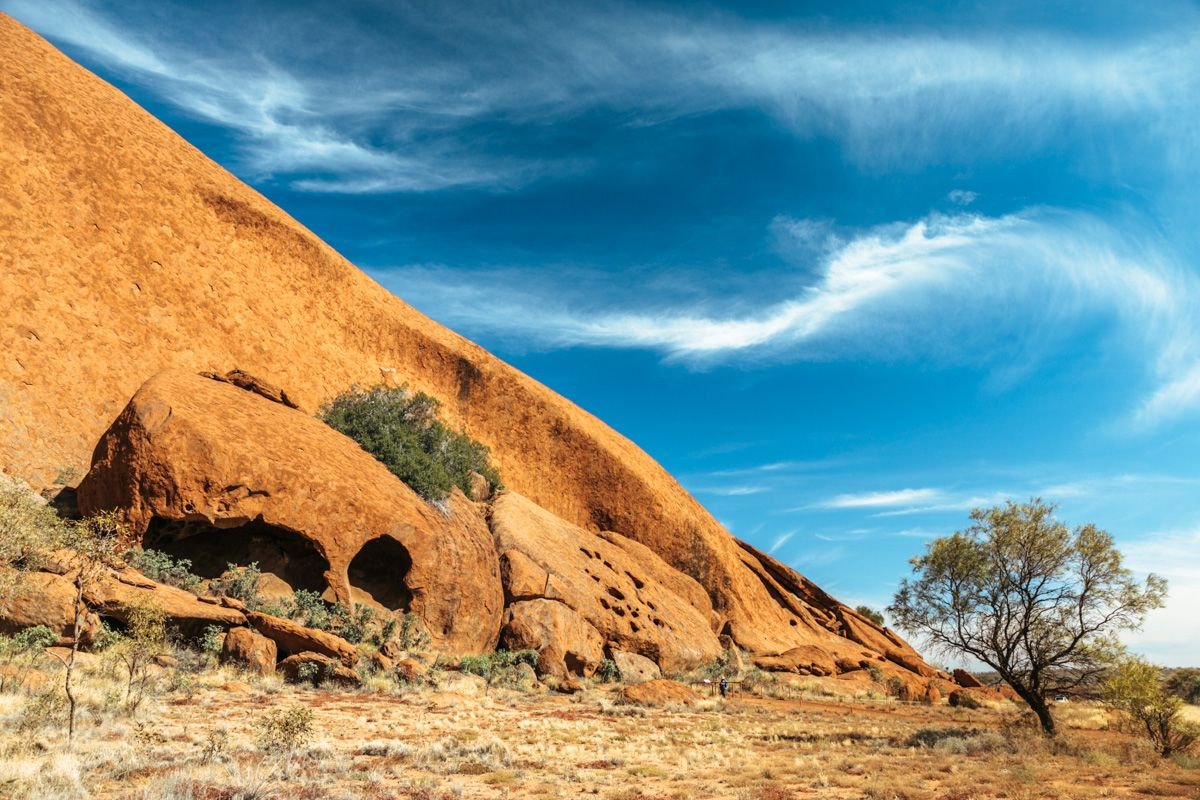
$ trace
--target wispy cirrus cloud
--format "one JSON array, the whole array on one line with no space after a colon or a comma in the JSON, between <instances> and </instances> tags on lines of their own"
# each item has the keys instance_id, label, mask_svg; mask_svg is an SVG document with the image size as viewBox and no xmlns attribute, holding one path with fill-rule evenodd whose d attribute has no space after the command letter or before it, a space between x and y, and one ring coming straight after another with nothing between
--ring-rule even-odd
<instances>
[{"instance_id":1,"label":"wispy cirrus cloud","mask_svg":"<svg viewBox=\"0 0 1200 800\"><path fill-rule=\"evenodd\" d=\"M373 271L381 282L437 319L475 334L508 337L539 347L593 346L653 349L671 358L701 363L749 355L760 358L919 357L949 363L971 363L982 358L1027 370L1081 326L1104 320L1147 355L1146 393L1130 413L1135 425L1150 426L1200 407L1200 322L1191 311L1200 304L1200 279L1158 248L1152 236L1140 236L1136 219L1121 228L1084 213L1036 208L1002 216L936 213L912 223L878 226L846 239L822 259L816 279L794 288L792 296L772 302L746 302L742 313L721 312L740 304L727 294L701 303L657 302L643 292L606 289L583 294L577 285L600 285L570 277L569 269L548 281L544 273L530 270L494 273L466 282L449 280L446 269L428 265Z\"/></svg>"},{"instance_id":2,"label":"wispy cirrus cloud","mask_svg":"<svg viewBox=\"0 0 1200 800\"><path fill-rule=\"evenodd\" d=\"M1173 166L1187 166L1198 124L1194 102L1200 73L1200 16L1181 5L1179 23L1173 29L1126 40L1090 40L1042 31L903 33L886 36L874 30L816 31L802 24L759 23L726 13L683 14L630 4L545 3L534 12L515 6L505 16L473 4L395 6L372 28L344 13L274 13L270 19L197 15L181 19L161 15L148 26L148 5L103 6L81 0L2 0L1 7L58 41L77 47L189 113L240 133L243 165L253 176L288 175L297 188L329 192L425 191L465 185L505 189L543 175L586 168L588 162L508 153L494 143L499 129L516 130L579 117L598 109L616 109L618 126L653 125L688 115L752 108L776 119L802 137L830 136L859 164L905 166L957 158L968 152L1033 152L1052 144L1060 131L1086 120L1095 137L1111 126L1130 127L1155 140L1148 149Z\"/></svg>"},{"instance_id":3,"label":"wispy cirrus cloud","mask_svg":"<svg viewBox=\"0 0 1200 800\"><path fill-rule=\"evenodd\" d=\"M942 490L931 488L907 488L897 490L839 494L814 504L816 508L841 509L872 508L900 506L932 501L942 496Z\"/></svg>"}]
</instances>

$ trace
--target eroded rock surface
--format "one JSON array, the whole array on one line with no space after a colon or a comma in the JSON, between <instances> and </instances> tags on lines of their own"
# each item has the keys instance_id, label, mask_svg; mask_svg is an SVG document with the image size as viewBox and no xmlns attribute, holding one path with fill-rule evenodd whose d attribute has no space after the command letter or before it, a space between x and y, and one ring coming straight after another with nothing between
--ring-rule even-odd
<instances>
[{"instance_id":1,"label":"eroded rock surface","mask_svg":"<svg viewBox=\"0 0 1200 800\"><path fill-rule=\"evenodd\" d=\"M582 616L558 600L534 599L512 603L506 612L500 642L510 651L530 649L539 651L538 674L564 678L573 674L587 677L593 675L604 657L604 639Z\"/></svg>"},{"instance_id":2,"label":"eroded rock surface","mask_svg":"<svg viewBox=\"0 0 1200 800\"><path fill-rule=\"evenodd\" d=\"M422 618L436 648L452 654L486 652L496 645L503 603L496 552L487 524L474 504L455 491L445 512L424 501L357 444L311 416L231 385L176 370L153 377L136 393L97 446L93 466L77 490L81 510L119 509L138 543L193 560L193 568L209 579L226 570L226 562L257 563L289 587L321 592L345 603L360 602L386 612L412 612Z\"/></svg>"},{"instance_id":3,"label":"eroded rock surface","mask_svg":"<svg viewBox=\"0 0 1200 800\"><path fill-rule=\"evenodd\" d=\"M558 603L578 615L598 636L601 646L610 642L613 648L647 657L667 671L681 670L715 659L722 649L710 625L703 590L696 582L679 573L645 547L614 534L596 535L558 518L515 492L506 492L495 501L492 511L492 527L500 553L506 594L515 609L528 601ZM528 646L540 649L535 639L525 635Z\"/></svg>"},{"instance_id":4,"label":"eroded rock surface","mask_svg":"<svg viewBox=\"0 0 1200 800\"><path fill-rule=\"evenodd\" d=\"M13 582L0 596L0 634L13 634L29 627L44 625L64 640L74 639L75 633L75 585L64 577L47 572L31 572L2 577ZM100 629L100 619L90 610L84 614L79 634L81 643L91 643Z\"/></svg>"}]
</instances>

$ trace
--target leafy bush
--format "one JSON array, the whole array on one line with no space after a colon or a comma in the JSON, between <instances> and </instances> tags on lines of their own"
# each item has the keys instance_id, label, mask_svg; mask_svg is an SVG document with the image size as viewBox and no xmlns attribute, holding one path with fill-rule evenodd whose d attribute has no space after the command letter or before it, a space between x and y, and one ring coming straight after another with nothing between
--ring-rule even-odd
<instances>
[{"instance_id":1,"label":"leafy bush","mask_svg":"<svg viewBox=\"0 0 1200 800\"><path fill-rule=\"evenodd\" d=\"M377 387L365 390L356 388L339 396L321 408L318 416L330 426L353 439L422 497L433 502L445 500L454 485L469 495L471 471L479 473L495 486L500 486L500 473L490 464L488 448L463 433L453 431L436 418L439 401L423 393L413 393L405 388Z\"/></svg>"},{"instance_id":2,"label":"leafy bush","mask_svg":"<svg viewBox=\"0 0 1200 800\"><path fill-rule=\"evenodd\" d=\"M214 657L220 654L223 647L223 636L225 629L218 625L210 625L205 627L198 641L199 648L201 652Z\"/></svg>"},{"instance_id":3,"label":"leafy bush","mask_svg":"<svg viewBox=\"0 0 1200 800\"><path fill-rule=\"evenodd\" d=\"M494 684L516 686L519 682L518 665L525 664L531 667L537 667L538 655L536 650L528 649L517 651L498 650L490 654L465 656L461 659L459 668L463 672L480 676L486 679L489 685Z\"/></svg>"},{"instance_id":4,"label":"leafy bush","mask_svg":"<svg viewBox=\"0 0 1200 800\"><path fill-rule=\"evenodd\" d=\"M402 619L396 634L399 646L404 650L414 652L424 652L431 643L431 638L420 617L412 613L406 613Z\"/></svg>"},{"instance_id":5,"label":"leafy bush","mask_svg":"<svg viewBox=\"0 0 1200 800\"><path fill-rule=\"evenodd\" d=\"M1160 669L1140 659L1127 658L1120 660L1101 685L1102 698L1123 713L1125 725L1130 731L1145 736L1164 758L1180 753L1188 753L1200 738L1200 726L1185 721L1181 714L1183 701L1168 693L1164 686Z\"/></svg>"},{"instance_id":6,"label":"leafy bush","mask_svg":"<svg viewBox=\"0 0 1200 800\"><path fill-rule=\"evenodd\" d=\"M192 564L190 559L175 559L166 553L152 549L140 550L131 548L123 554L124 561L150 579L195 593L200 588L201 578L190 571Z\"/></svg>"},{"instance_id":7,"label":"leafy bush","mask_svg":"<svg viewBox=\"0 0 1200 800\"><path fill-rule=\"evenodd\" d=\"M211 581L210 588L214 594L226 596L243 602L252 609L257 609L260 604L260 600L258 596L258 585L261 574L257 561L245 566L240 566L233 563L228 563L226 572L220 577Z\"/></svg>"},{"instance_id":8,"label":"leafy bush","mask_svg":"<svg viewBox=\"0 0 1200 800\"><path fill-rule=\"evenodd\" d=\"M601 682L608 683L620 682L622 676L618 667L614 660L606 658L602 660L596 672L596 676Z\"/></svg>"},{"instance_id":9,"label":"leafy bush","mask_svg":"<svg viewBox=\"0 0 1200 800\"><path fill-rule=\"evenodd\" d=\"M884 626L885 620L884 616L879 612L865 605L860 605L854 610L859 614L880 626Z\"/></svg>"},{"instance_id":10,"label":"leafy bush","mask_svg":"<svg viewBox=\"0 0 1200 800\"><path fill-rule=\"evenodd\" d=\"M285 707L268 710L256 724L256 741L260 748L269 753L278 753L292 751L307 744L313 736L313 712L310 708L302 706Z\"/></svg>"},{"instance_id":11,"label":"leafy bush","mask_svg":"<svg viewBox=\"0 0 1200 800\"><path fill-rule=\"evenodd\" d=\"M300 589L294 592L292 600L277 609L277 615L300 621L309 627L334 633L355 644L362 642L367 635L368 627L374 618L374 609L355 603L352 609L341 603L328 604L316 591Z\"/></svg>"},{"instance_id":12,"label":"leafy bush","mask_svg":"<svg viewBox=\"0 0 1200 800\"><path fill-rule=\"evenodd\" d=\"M11 668L0 674L0 691L12 691L22 688L31 673L37 659L42 656L44 648L54 644L60 637L44 624L27 628L11 636L0 636L0 662Z\"/></svg>"},{"instance_id":13,"label":"leafy bush","mask_svg":"<svg viewBox=\"0 0 1200 800\"><path fill-rule=\"evenodd\" d=\"M30 490L5 478L0 475L0 567L8 567L17 570L35 570L47 554L59 546L67 525L42 499ZM6 584L12 580L13 573L4 570L0 577ZM0 585L0 591L8 587Z\"/></svg>"}]
</instances>

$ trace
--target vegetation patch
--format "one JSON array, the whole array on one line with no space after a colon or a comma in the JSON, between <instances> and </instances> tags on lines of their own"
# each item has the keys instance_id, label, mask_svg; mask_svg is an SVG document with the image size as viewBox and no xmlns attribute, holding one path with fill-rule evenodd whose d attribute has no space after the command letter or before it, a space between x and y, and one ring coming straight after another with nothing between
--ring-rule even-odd
<instances>
[{"instance_id":1,"label":"vegetation patch","mask_svg":"<svg viewBox=\"0 0 1200 800\"><path fill-rule=\"evenodd\" d=\"M455 486L470 496L472 471L481 475L495 487L501 486L500 474L490 462L488 448L465 434L452 430L436 418L440 402L425 393L414 393L405 388L380 388L354 389L337 397L321 408L318 417L338 431L350 437L426 500L437 502L444 501Z\"/></svg>"}]
</instances>

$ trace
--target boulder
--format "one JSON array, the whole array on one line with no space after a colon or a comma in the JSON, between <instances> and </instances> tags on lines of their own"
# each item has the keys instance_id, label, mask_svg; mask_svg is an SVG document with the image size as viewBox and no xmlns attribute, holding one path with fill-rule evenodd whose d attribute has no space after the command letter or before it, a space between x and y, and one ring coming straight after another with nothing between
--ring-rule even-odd
<instances>
[{"instance_id":1,"label":"boulder","mask_svg":"<svg viewBox=\"0 0 1200 800\"><path fill-rule=\"evenodd\" d=\"M959 668L952 671L953 679L960 687L967 688L979 688L985 685L972 674L963 669Z\"/></svg>"},{"instance_id":2,"label":"boulder","mask_svg":"<svg viewBox=\"0 0 1200 800\"><path fill-rule=\"evenodd\" d=\"M948 698L949 706L971 709L977 709L983 707L983 702L971 691L964 689L959 689L951 692Z\"/></svg>"},{"instance_id":3,"label":"boulder","mask_svg":"<svg viewBox=\"0 0 1200 800\"><path fill-rule=\"evenodd\" d=\"M436 649L452 654L486 652L495 646L503 608L498 559L490 531L478 508L456 489L444 511L423 500L357 444L313 417L235 386L179 371L165 371L145 382L98 443L92 466L77 490L82 512L117 508L138 543L192 560L195 572L210 579L225 571L226 562L255 563L291 588L313 590L347 605L355 601L391 612L412 612L423 620Z\"/></svg>"},{"instance_id":4,"label":"boulder","mask_svg":"<svg viewBox=\"0 0 1200 800\"><path fill-rule=\"evenodd\" d=\"M68 643L74 636L76 586L67 578L47 572L30 572L11 575L12 585L0 594L0 634L12 634L33 626L44 625ZM100 631L100 621L96 614L86 610L79 633L81 643L89 645Z\"/></svg>"},{"instance_id":5,"label":"boulder","mask_svg":"<svg viewBox=\"0 0 1200 800\"><path fill-rule=\"evenodd\" d=\"M629 685L641 683L662 678L662 673L658 666L652 661L635 653L630 653L617 649L610 649L610 655L617 667L622 681Z\"/></svg>"},{"instance_id":6,"label":"boulder","mask_svg":"<svg viewBox=\"0 0 1200 800\"><path fill-rule=\"evenodd\" d=\"M110 570L99 579L85 587L84 600L100 614L123 622L127 622L130 609L140 606L154 606L162 610L169 624L188 635L197 635L210 625L228 627L246 624L246 617L240 611L210 602L204 602L189 592L150 580L128 567L117 570Z\"/></svg>"},{"instance_id":7,"label":"boulder","mask_svg":"<svg viewBox=\"0 0 1200 800\"><path fill-rule=\"evenodd\" d=\"M398 680L407 683L415 683L425 676L428 672L428 668L420 662L411 658L404 658L397 662L394 667L394 672Z\"/></svg>"},{"instance_id":8,"label":"boulder","mask_svg":"<svg viewBox=\"0 0 1200 800\"><path fill-rule=\"evenodd\" d=\"M246 619L263 636L273 641L282 655L289 656L304 653L317 654L336 659L348 667L354 666L359 659L359 651L353 644L332 633L307 627L295 621L256 612L247 612Z\"/></svg>"},{"instance_id":9,"label":"boulder","mask_svg":"<svg viewBox=\"0 0 1200 800\"><path fill-rule=\"evenodd\" d=\"M242 665L259 674L266 675L275 672L278 652L276 642L247 627L237 627L229 630L224 638L221 653L221 662Z\"/></svg>"},{"instance_id":10,"label":"boulder","mask_svg":"<svg viewBox=\"0 0 1200 800\"><path fill-rule=\"evenodd\" d=\"M713 661L722 649L710 625L707 597L698 583L678 572L645 547L610 532L593 534L558 518L514 492L504 492L492 505L492 526L501 555L501 573L507 597L514 607L529 601L555 601L576 614L616 649L648 658L663 669L676 671Z\"/></svg>"},{"instance_id":11,"label":"boulder","mask_svg":"<svg viewBox=\"0 0 1200 800\"><path fill-rule=\"evenodd\" d=\"M295 599L294 588L272 572L265 572L260 575L256 584L256 592L259 602L264 606L274 605L284 607Z\"/></svg>"},{"instance_id":12,"label":"boulder","mask_svg":"<svg viewBox=\"0 0 1200 800\"><path fill-rule=\"evenodd\" d=\"M604 639L584 618L563 603L545 599L514 602L506 612L504 626L501 633L501 645L511 651L534 649L539 653L537 670L539 674L565 678L570 674L587 677L593 675L604 657Z\"/></svg>"},{"instance_id":13,"label":"boulder","mask_svg":"<svg viewBox=\"0 0 1200 800\"><path fill-rule=\"evenodd\" d=\"M817 646L808 645L792 648L780 654L766 656L758 656L753 659L755 665L767 671L786 672L824 677L837 675L838 671L835 661L826 650Z\"/></svg>"},{"instance_id":14,"label":"boulder","mask_svg":"<svg viewBox=\"0 0 1200 800\"><path fill-rule=\"evenodd\" d=\"M896 649L892 649L883 653L886 659L910 672L926 678L938 677L937 671L927 665L915 653Z\"/></svg>"},{"instance_id":15,"label":"boulder","mask_svg":"<svg viewBox=\"0 0 1200 800\"><path fill-rule=\"evenodd\" d=\"M347 687L358 687L361 682L356 672L339 661L319 653L302 652L287 657L278 663L278 670L287 681L295 683L311 682L315 684L328 682Z\"/></svg>"},{"instance_id":16,"label":"boulder","mask_svg":"<svg viewBox=\"0 0 1200 800\"><path fill-rule=\"evenodd\" d=\"M926 688L925 694L923 699L927 704L934 705L939 704L942 698L941 692L937 686L931 682Z\"/></svg>"},{"instance_id":17,"label":"boulder","mask_svg":"<svg viewBox=\"0 0 1200 800\"><path fill-rule=\"evenodd\" d=\"M699 695L691 688L674 681L665 679L659 679L624 687L619 694L619 699L626 703L647 706L686 705L693 705L700 699Z\"/></svg>"}]
</instances>

